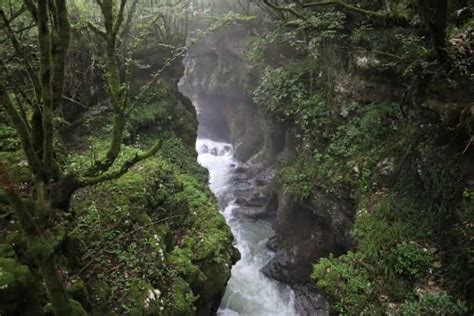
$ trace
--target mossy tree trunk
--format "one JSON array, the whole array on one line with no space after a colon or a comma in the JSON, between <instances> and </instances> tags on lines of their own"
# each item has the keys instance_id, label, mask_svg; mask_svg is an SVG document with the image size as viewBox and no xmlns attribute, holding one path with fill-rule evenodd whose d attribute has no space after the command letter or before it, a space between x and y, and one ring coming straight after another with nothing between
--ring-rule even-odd
<instances>
[{"instance_id":1,"label":"mossy tree trunk","mask_svg":"<svg viewBox=\"0 0 474 316\"><path fill-rule=\"evenodd\" d=\"M105 74L110 104L113 110L113 126L110 146L104 158L97 161L93 167L89 170L88 174L92 176L105 172L112 166L121 150L123 138L123 134L126 126L127 114L127 92L128 86L126 81L121 79L120 70L119 58L117 54L117 43L120 29L124 20L124 11L127 0L120 0L119 8L117 10L115 0L104 0L96 2L100 7L103 18L105 31L101 31L97 28L91 25L94 31L105 43L105 59L106 65L105 70Z\"/></svg>"},{"instance_id":2,"label":"mossy tree trunk","mask_svg":"<svg viewBox=\"0 0 474 316\"><path fill-rule=\"evenodd\" d=\"M54 109L58 107L62 99L64 83L64 74L70 35L70 28L65 0L39 1L25 0L25 4L36 23L39 52L39 70L38 81L32 80L35 89L36 103L33 108L32 119L28 122L19 114L14 104L10 99L8 92L4 84L0 84L0 101L17 131L32 174L34 190L33 197L25 198L16 191L15 187L6 175L6 169L0 172L2 188L6 193L7 198L14 211L27 242L27 250L33 259L38 268L46 286L52 305L52 309L56 315L86 315L80 304L70 299L63 284L63 278L56 265L58 255L55 250L57 244L61 237L62 233L50 228L50 219L55 211L52 201L52 184L57 176L54 165L53 127ZM23 58L30 75L34 76L30 60Z\"/></svg>"},{"instance_id":3,"label":"mossy tree trunk","mask_svg":"<svg viewBox=\"0 0 474 316\"><path fill-rule=\"evenodd\" d=\"M33 79L36 102L31 105L32 119L26 120L10 97L7 83L0 81L0 102L17 133L31 173L32 192L21 192L8 177L6 168L0 163L0 201L6 201L12 208L27 242L27 252L33 259L41 274L52 304L52 309L55 315L85 315L86 313L80 304L70 298L65 288L62 274L58 265L60 255L57 248L66 234L63 223L57 224L51 220L57 212L68 211L72 194L80 188L117 178L124 174L137 163L154 155L161 148L158 142L145 153L137 154L113 171L108 171L120 153L123 135L127 120L127 87L120 75L120 67L116 51L117 34L122 24L126 0L121 0L119 9L115 9L115 1L109 0L98 1L103 14L106 32L100 32L106 43L106 78L110 102L114 111L112 139L106 156L91 169L79 174L64 174L54 159L54 114L62 101L65 77L66 60L71 35L66 0L35 1L31 0L23 0L36 25L39 51L39 73L30 65L34 64L33 56L21 55L22 49L18 50L26 71ZM9 38L13 46L19 44L13 34ZM1 26L8 31L8 23ZM8 20L2 11L2 17L4 21Z\"/></svg>"},{"instance_id":4,"label":"mossy tree trunk","mask_svg":"<svg viewBox=\"0 0 474 316\"><path fill-rule=\"evenodd\" d=\"M429 33L434 50L438 58L443 64L448 60L447 48L447 37L448 15L448 0L417 0L417 5L418 11Z\"/></svg>"},{"instance_id":5,"label":"mossy tree trunk","mask_svg":"<svg viewBox=\"0 0 474 316\"><path fill-rule=\"evenodd\" d=\"M58 234L51 232L48 228L48 221L46 216L52 213L49 195L45 189L44 183L37 184L37 199L35 202L23 198L16 192L14 184L9 178L5 169L0 165L0 182L10 204L14 210L27 243L27 252L33 259L40 272L47 290L48 295L50 299L52 309L55 315L64 315L81 316L87 314L80 304L70 298L65 289L63 279L56 264L57 260L56 248L60 240Z\"/></svg>"}]
</instances>

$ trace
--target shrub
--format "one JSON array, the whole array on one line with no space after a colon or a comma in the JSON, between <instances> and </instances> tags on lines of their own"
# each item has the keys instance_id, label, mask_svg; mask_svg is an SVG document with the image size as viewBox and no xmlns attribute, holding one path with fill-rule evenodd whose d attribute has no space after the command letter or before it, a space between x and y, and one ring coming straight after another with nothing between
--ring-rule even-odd
<instances>
[{"instance_id":1,"label":"shrub","mask_svg":"<svg viewBox=\"0 0 474 316\"><path fill-rule=\"evenodd\" d=\"M428 252L426 248L423 248L415 242L405 243L398 244L392 251L390 260L391 260L395 269L396 273L397 273L410 279L420 279L427 275L428 270L431 266L432 258Z\"/></svg>"},{"instance_id":2,"label":"shrub","mask_svg":"<svg viewBox=\"0 0 474 316\"><path fill-rule=\"evenodd\" d=\"M314 267L312 277L316 282L318 287L331 299L335 300L333 307L339 314L359 314L368 308L374 300L374 286L370 279L369 271L361 264L361 260L356 253L350 252L335 259L332 255L327 258L322 258Z\"/></svg>"},{"instance_id":3,"label":"shrub","mask_svg":"<svg viewBox=\"0 0 474 316\"><path fill-rule=\"evenodd\" d=\"M455 315L461 315L467 312L467 308L465 304L455 299L444 291L439 293L428 293L420 297L418 301L410 301L403 304L402 309L402 314L406 316L416 316Z\"/></svg>"}]
</instances>

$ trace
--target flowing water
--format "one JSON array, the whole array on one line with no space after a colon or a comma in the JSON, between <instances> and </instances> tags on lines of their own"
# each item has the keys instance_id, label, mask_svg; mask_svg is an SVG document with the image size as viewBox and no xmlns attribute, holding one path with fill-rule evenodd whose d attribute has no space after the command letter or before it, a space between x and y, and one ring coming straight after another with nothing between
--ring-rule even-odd
<instances>
[{"instance_id":1,"label":"flowing water","mask_svg":"<svg viewBox=\"0 0 474 316\"><path fill-rule=\"evenodd\" d=\"M236 241L236 246L240 251L242 259L233 266L231 276L219 310L217 314L223 316L246 315L253 316L274 315L291 316L296 314L294 308L294 295L290 288L264 276L259 270L272 258L273 253L266 248L265 244L273 233L270 222L260 220L252 220L234 216L232 210L239 207L235 202L234 192L242 188L242 184L236 184L234 171L238 163L233 157L231 144L204 139L198 139L196 145L199 163L210 171L210 188L219 201L221 211L232 231Z\"/></svg>"}]
</instances>

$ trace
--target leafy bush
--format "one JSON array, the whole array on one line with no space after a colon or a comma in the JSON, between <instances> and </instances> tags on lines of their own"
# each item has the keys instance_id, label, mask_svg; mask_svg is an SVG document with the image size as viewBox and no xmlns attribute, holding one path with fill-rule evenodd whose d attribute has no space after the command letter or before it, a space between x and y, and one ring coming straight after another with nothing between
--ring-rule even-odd
<instances>
[{"instance_id":1,"label":"leafy bush","mask_svg":"<svg viewBox=\"0 0 474 316\"><path fill-rule=\"evenodd\" d=\"M431 265L432 258L427 249L420 246L414 242L409 243L405 243L398 244L392 251L392 257L390 259L393 263L396 273L407 277L411 279L421 279L426 276L429 269Z\"/></svg>"},{"instance_id":2,"label":"leafy bush","mask_svg":"<svg viewBox=\"0 0 474 316\"><path fill-rule=\"evenodd\" d=\"M458 300L457 300L445 292L441 292L439 293L428 293L420 297L419 301L410 301L403 304L402 309L402 314L406 316L429 316L440 315L438 316L447 315L462 315L468 310L465 304Z\"/></svg>"},{"instance_id":3,"label":"leafy bush","mask_svg":"<svg viewBox=\"0 0 474 316\"><path fill-rule=\"evenodd\" d=\"M285 68L280 68L272 69L271 67L267 67L264 72L261 83L255 90L253 94L254 100L257 104L265 108L270 113L282 121L291 118L295 113L298 106L307 96L305 85L301 79L304 74L299 72L290 71Z\"/></svg>"},{"instance_id":4,"label":"leafy bush","mask_svg":"<svg viewBox=\"0 0 474 316\"><path fill-rule=\"evenodd\" d=\"M323 258L315 265L312 277L316 282L318 287L327 295L331 298L336 300L333 307L339 314L360 314L370 306L374 301L374 285L370 279L370 273L364 266L360 265L361 259L356 253L351 252L335 259L332 255L327 258Z\"/></svg>"}]
</instances>

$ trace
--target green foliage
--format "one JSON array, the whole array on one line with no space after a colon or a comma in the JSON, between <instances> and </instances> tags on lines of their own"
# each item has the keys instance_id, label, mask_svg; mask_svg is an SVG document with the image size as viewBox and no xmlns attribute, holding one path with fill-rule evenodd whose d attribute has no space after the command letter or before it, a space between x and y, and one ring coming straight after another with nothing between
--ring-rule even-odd
<instances>
[{"instance_id":1,"label":"green foliage","mask_svg":"<svg viewBox=\"0 0 474 316\"><path fill-rule=\"evenodd\" d=\"M194 304L197 298L193 293L188 283L181 279L182 278L177 278L171 289L172 294L169 299L166 303L169 309L169 313L172 315L177 315L190 316L195 314L195 309Z\"/></svg>"},{"instance_id":2,"label":"green foliage","mask_svg":"<svg viewBox=\"0 0 474 316\"><path fill-rule=\"evenodd\" d=\"M339 299L333 308L340 314L360 314L368 310L375 308L373 296L374 296L374 284L371 283L370 274L368 270L358 264L361 260L356 253L349 252L348 254L335 259L332 255L326 258L322 258L315 267L313 272L312 277L316 282L319 288L332 297Z\"/></svg>"},{"instance_id":3,"label":"green foliage","mask_svg":"<svg viewBox=\"0 0 474 316\"><path fill-rule=\"evenodd\" d=\"M31 272L28 266L20 263L15 257L6 257L0 256L0 313L3 315L12 315L16 313L20 313L24 315L37 315L41 312L43 301L44 292L42 291L38 281Z\"/></svg>"},{"instance_id":4,"label":"green foliage","mask_svg":"<svg viewBox=\"0 0 474 316\"><path fill-rule=\"evenodd\" d=\"M254 101L265 109L270 113L281 120L289 119L294 115L298 105L301 102L307 97L306 87L302 78L303 74L299 72L290 70L292 67L284 68L278 68L274 69L267 67L262 77L260 85L255 90L253 94Z\"/></svg>"},{"instance_id":5,"label":"green foliage","mask_svg":"<svg viewBox=\"0 0 474 316\"><path fill-rule=\"evenodd\" d=\"M310 30L312 35L307 46L308 51L310 55L317 58L322 45L325 45L329 42L337 40L340 41L344 41L347 36L345 30L345 25L346 15L338 11L328 11L326 12L317 12L299 24L299 28L303 30Z\"/></svg>"},{"instance_id":6,"label":"green foliage","mask_svg":"<svg viewBox=\"0 0 474 316\"><path fill-rule=\"evenodd\" d=\"M441 292L439 293L428 293L420 297L418 301L413 301L407 302L403 304L401 314L406 316L410 316L447 315L462 315L468 311L467 306L462 302L454 298L445 292Z\"/></svg>"},{"instance_id":7,"label":"green foliage","mask_svg":"<svg viewBox=\"0 0 474 316\"><path fill-rule=\"evenodd\" d=\"M249 51L247 55L247 62L253 66L258 66L266 62L274 65L277 60L284 62L286 55L289 51L302 52L306 50L306 44L303 36L296 30L289 29L280 23L275 22L267 26L267 29L258 34L254 35L251 39L249 45Z\"/></svg>"},{"instance_id":8,"label":"green foliage","mask_svg":"<svg viewBox=\"0 0 474 316\"><path fill-rule=\"evenodd\" d=\"M16 133L14 129L8 123L7 125L7 120L6 115L2 112L4 111L0 111L0 148L2 148L2 151L12 151L17 150L20 146L20 142L16 135Z\"/></svg>"},{"instance_id":9,"label":"green foliage","mask_svg":"<svg viewBox=\"0 0 474 316\"><path fill-rule=\"evenodd\" d=\"M417 288L435 280L454 292L463 287L462 279L469 279L471 247L466 247L471 212L461 197L463 191L458 159L451 157L447 148L441 149L437 142L447 136L447 129L440 122L426 124L428 112L411 112L409 120L400 110L399 104L386 102L339 104L337 109L324 94L320 86L311 84L311 67L306 67L307 59L281 68L267 67L254 94L254 101L276 120L292 122L299 156L282 164L278 176L286 191L301 200L313 199L322 190L335 198L346 198L347 188L351 188L357 195L358 209L352 233L356 247L346 255L321 259L315 266L313 276L318 286L331 300L336 311L342 314L384 313L401 302L413 302ZM403 36L406 45L411 45L410 58L422 58L422 43ZM443 249L442 254L433 252L432 244ZM471 196L465 193L466 200Z\"/></svg>"},{"instance_id":10,"label":"green foliage","mask_svg":"<svg viewBox=\"0 0 474 316\"><path fill-rule=\"evenodd\" d=\"M317 174L317 164L311 159L301 157L292 164L289 164L279 170L279 174L278 175L285 187L286 191L293 194L302 201L308 198L312 195L315 185L315 180L314 175Z\"/></svg>"},{"instance_id":11,"label":"green foliage","mask_svg":"<svg viewBox=\"0 0 474 316\"><path fill-rule=\"evenodd\" d=\"M150 124L153 124L157 126L164 127L171 125L170 118L170 107L176 106L175 105L170 97L166 87L161 86L155 89L149 89L145 96L142 98L142 102L133 108L131 112L129 121L128 122L130 127L133 127L134 130L138 130ZM167 100L169 97L171 100Z\"/></svg>"},{"instance_id":12,"label":"green foliage","mask_svg":"<svg viewBox=\"0 0 474 316\"><path fill-rule=\"evenodd\" d=\"M363 257L376 264L378 260L386 258L387 252L391 252L392 248L407 238L407 228L405 224L400 222L395 222L388 219L381 213L385 207L388 212L392 211L391 206L384 204L387 202L382 202L376 212L368 213L367 209L359 209L353 231L353 235L357 242L358 249L359 249Z\"/></svg>"},{"instance_id":13,"label":"green foliage","mask_svg":"<svg viewBox=\"0 0 474 316\"><path fill-rule=\"evenodd\" d=\"M193 314L196 307L198 294L210 291L211 297L223 290L225 282L209 289L211 282L205 281L214 278L227 280L233 255L232 236L222 216L218 213L216 201L207 188L207 174L195 161L195 152L170 133L164 133L162 151L154 158L144 161L122 177L114 181L100 184L81 194L81 200L75 199L73 207L78 215L72 235L88 247L83 248L83 260L93 260L84 277L88 291L93 294L96 310L103 312L113 307L116 301L122 302L117 311L129 314L154 313L164 313L184 315ZM145 297L150 289L157 289L162 293L159 302L151 301L145 307ZM209 275L208 267L217 263L224 268L220 275ZM129 146L123 150L124 159L138 149Z\"/></svg>"},{"instance_id":14,"label":"green foliage","mask_svg":"<svg viewBox=\"0 0 474 316\"><path fill-rule=\"evenodd\" d=\"M427 248L423 248L414 242L410 243L404 243L399 244L393 249L392 254L393 258L388 260L395 262L393 265L397 274L416 280L420 280L426 276L426 272L431 268L432 258L428 252Z\"/></svg>"},{"instance_id":15,"label":"green foliage","mask_svg":"<svg viewBox=\"0 0 474 316\"><path fill-rule=\"evenodd\" d=\"M31 277L31 273L28 267L24 265L18 264L15 259L7 258L0 258L0 287L1 291L7 291L11 288L19 287L24 287L28 285L29 280Z\"/></svg>"}]
</instances>

